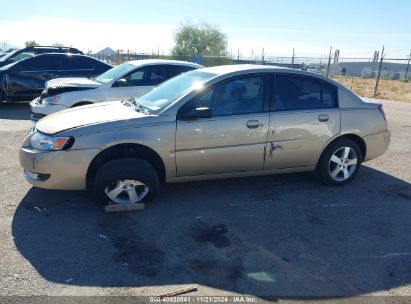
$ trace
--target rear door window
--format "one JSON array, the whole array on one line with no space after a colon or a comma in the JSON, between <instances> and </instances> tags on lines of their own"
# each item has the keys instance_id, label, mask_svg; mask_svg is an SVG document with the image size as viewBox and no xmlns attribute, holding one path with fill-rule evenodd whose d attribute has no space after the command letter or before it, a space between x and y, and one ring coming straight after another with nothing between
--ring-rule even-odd
<instances>
[{"instance_id":1,"label":"rear door window","mask_svg":"<svg viewBox=\"0 0 411 304\"><path fill-rule=\"evenodd\" d=\"M273 110L288 110L311 109L332 108L336 107L336 88L330 84L312 77L296 75L283 75L279 74L275 76L275 81L273 93Z\"/></svg>"},{"instance_id":2,"label":"rear door window","mask_svg":"<svg viewBox=\"0 0 411 304\"><path fill-rule=\"evenodd\" d=\"M89 60L87 57L77 56L63 55L65 56L61 56L61 69L66 71L75 70L92 70L94 69L92 60Z\"/></svg>"},{"instance_id":3,"label":"rear door window","mask_svg":"<svg viewBox=\"0 0 411 304\"><path fill-rule=\"evenodd\" d=\"M40 55L42 56L37 56L19 62L13 69L13 70L20 71L54 71L58 70L59 66L59 61L57 56L53 55Z\"/></svg>"},{"instance_id":4,"label":"rear door window","mask_svg":"<svg viewBox=\"0 0 411 304\"><path fill-rule=\"evenodd\" d=\"M169 78L171 78L173 77L194 69L194 68L189 66L175 65L171 65L169 68Z\"/></svg>"}]
</instances>

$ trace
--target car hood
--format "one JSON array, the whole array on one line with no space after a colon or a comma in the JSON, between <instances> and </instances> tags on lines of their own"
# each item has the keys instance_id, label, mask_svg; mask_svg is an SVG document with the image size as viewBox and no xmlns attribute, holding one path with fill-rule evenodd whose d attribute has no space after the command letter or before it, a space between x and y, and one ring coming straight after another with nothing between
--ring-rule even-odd
<instances>
[{"instance_id":1,"label":"car hood","mask_svg":"<svg viewBox=\"0 0 411 304\"><path fill-rule=\"evenodd\" d=\"M137 118L146 117L147 115L143 113L135 111L133 107L125 106L119 101L112 102L106 102L72 108L49 115L37 122L36 129L41 132L47 134L54 134L65 130L108 122L133 119Z\"/></svg>"},{"instance_id":2,"label":"car hood","mask_svg":"<svg viewBox=\"0 0 411 304\"><path fill-rule=\"evenodd\" d=\"M101 83L95 81L87 78L56 78L58 79L49 80L46 84L46 89L50 88L65 87L86 88L96 88L102 85L101 84Z\"/></svg>"},{"instance_id":3,"label":"car hood","mask_svg":"<svg viewBox=\"0 0 411 304\"><path fill-rule=\"evenodd\" d=\"M47 82L45 88L45 93L44 97L48 97L68 92L95 89L101 86L102 84L87 78L57 78L59 79L54 79Z\"/></svg>"}]
</instances>

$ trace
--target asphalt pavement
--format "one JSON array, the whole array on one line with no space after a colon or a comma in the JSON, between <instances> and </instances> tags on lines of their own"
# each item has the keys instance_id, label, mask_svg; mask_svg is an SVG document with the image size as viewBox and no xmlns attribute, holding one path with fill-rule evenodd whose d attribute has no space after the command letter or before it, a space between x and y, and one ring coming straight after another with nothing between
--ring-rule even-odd
<instances>
[{"instance_id":1,"label":"asphalt pavement","mask_svg":"<svg viewBox=\"0 0 411 304\"><path fill-rule=\"evenodd\" d=\"M365 163L356 179L349 185L342 187L326 187L318 183L311 173L244 178L167 185L153 203L147 204L145 210L129 213L107 214L83 192L42 190L33 188L24 180L18 160L19 148L31 125L28 104L0 105L0 192L2 197L0 212L0 296L64 295L105 296L153 296L195 285L199 291L188 294L192 296L217 295L248 295L258 299L291 299L301 297L316 300L373 295L398 296L411 296L411 103L387 101L384 106L392 133L392 141L388 152L378 159Z\"/></svg>"}]
</instances>

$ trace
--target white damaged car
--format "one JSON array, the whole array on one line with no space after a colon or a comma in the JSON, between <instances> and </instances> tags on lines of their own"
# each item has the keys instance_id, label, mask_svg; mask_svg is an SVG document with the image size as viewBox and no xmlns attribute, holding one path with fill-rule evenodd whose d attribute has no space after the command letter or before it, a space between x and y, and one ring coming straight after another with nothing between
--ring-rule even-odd
<instances>
[{"instance_id":1,"label":"white damaged car","mask_svg":"<svg viewBox=\"0 0 411 304\"><path fill-rule=\"evenodd\" d=\"M155 86L166 80L185 72L203 67L197 64L182 61L162 60L134 60L119 65L111 69L100 75L93 80L86 78L61 78L48 81L42 94L30 103L32 114L31 119L36 121L43 117L58 111L78 106L99 102L119 100L131 97L138 97L148 92Z\"/></svg>"}]
</instances>

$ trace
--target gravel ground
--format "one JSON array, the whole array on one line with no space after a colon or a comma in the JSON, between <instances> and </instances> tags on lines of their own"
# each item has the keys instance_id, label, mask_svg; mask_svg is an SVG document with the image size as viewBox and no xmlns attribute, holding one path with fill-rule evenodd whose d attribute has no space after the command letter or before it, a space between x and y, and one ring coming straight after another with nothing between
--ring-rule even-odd
<instances>
[{"instance_id":1,"label":"gravel ground","mask_svg":"<svg viewBox=\"0 0 411 304\"><path fill-rule=\"evenodd\" d=\"M82 192L49 191L33 188L23 180L18 160L18 149L31 124L28 119L29 111L27 104L0 105L0 192L3 198L0 213L0 296L65 295L113 296L158 295L195 284L199 290L189 295L251 295L255 299L305 297L317 299L344 296L354 297L368 295L411 296L411 103L383 102L392 134L392 142L388 152L383 156L364 165L355 181L344 187L333 188L320 185L311 174L294 174L167 185L156 201L146 206L145 211L119 214L106 214Z\"/></svg>"}]
</instances>

